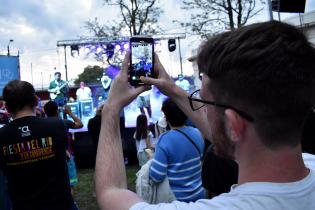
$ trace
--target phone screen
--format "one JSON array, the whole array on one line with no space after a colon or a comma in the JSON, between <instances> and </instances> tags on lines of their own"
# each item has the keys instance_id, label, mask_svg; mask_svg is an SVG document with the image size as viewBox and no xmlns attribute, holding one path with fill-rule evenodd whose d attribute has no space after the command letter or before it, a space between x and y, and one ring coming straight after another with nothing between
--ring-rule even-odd
<instances>
[{"instance_id":1,"label":"phone screen","mask_svg":"<svg viewBox=\"0 0 315 210\"><path fill-rule=\"evenodd\" d=\"M153 63L154 57L153 59L154 44L153 39L149 38L144 38L146 39L141 40L141 38L137 38L138 39L134 40L131 39L130 44L131 50L130 83L133 85L137 85L142 84L141 80L140 79L141 76L148 77L153 77Z\"/></svg>"}]
</instances>

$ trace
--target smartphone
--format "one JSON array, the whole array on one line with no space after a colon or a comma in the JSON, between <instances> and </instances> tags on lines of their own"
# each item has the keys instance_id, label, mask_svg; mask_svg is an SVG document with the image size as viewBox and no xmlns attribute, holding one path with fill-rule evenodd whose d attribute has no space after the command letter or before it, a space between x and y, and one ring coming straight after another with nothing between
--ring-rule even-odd
<instances>
[{"instance_id":1,"label":"smartphone","mask_svg":"<svg viewBox=\"0 0 315 210\"><path fill-rule=\"evenodd\" d=\"M144 85L142 81L140 79L141 76L148 77L152 77L154 78L155 76L153 68L154 64L154 39L150 37L132 37L131 36L129 45L130 47L130 58L129 77L129 81L132 86L135 86Z\"/></svg>"}]
</instances>

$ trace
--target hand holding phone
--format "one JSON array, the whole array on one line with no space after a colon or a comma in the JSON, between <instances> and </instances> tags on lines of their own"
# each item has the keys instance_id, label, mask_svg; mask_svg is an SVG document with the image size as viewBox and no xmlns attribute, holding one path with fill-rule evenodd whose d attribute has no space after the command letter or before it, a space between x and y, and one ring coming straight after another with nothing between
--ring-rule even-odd
<instances>
[{"instance_id":1,"label":"hand holding phone","mask_svg":"<svg viewBox=\"0 0 315 210\"><path fill-rule=\"evenodd\" d=\"M130 58L129 77L129 81L132 86L135 86L144 85L144 84L140 79L141 76L147 77L151 77L155 78L154 69L153 71L154 61L154 42L153 38L149 37L131 37L130 40Z\"/></svg>"}]
</instances>

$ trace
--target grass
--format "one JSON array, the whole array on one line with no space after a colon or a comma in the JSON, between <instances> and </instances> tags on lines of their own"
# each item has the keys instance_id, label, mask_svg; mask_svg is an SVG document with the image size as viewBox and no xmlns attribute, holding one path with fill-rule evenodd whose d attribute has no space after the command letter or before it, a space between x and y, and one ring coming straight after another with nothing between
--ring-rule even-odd
<instances>
[{"instance_id":1,"label":"grass","mask_svg":"<svg viewBox=\"0 0 315 210\"><path fill-rule=\"evenodd\" d=\"M74 198L80 210L97 210L99 209L97 205L96 198L97 197L93 196L94 192L94 169L78 169L77 173L79 181L79 182L75 188L75 193ZM129 166L126 168L128 189L135 192L136 171L140 170L138 166Z\"/></svg>"}]
</instances>

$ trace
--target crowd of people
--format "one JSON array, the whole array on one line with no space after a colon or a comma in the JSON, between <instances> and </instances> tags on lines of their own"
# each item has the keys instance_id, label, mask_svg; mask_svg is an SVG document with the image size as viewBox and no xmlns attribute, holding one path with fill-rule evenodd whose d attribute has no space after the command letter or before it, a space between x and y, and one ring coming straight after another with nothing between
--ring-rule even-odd
<instances>
[{"instance_id":1,"label":"crowd of people","mask_svg":"<svg viewBox=\"0 0 315 210\"><path fill-rule=\"evenodd\" d=\"M97 111L96 116L90 120L88 127L97 151L95 171L95 192L100 209L130 210L221 209L257 210L300 209L310 210L315 209L315 172L314 139L315 69L315 50L300 30L290 25L274 21L251 25L219 34L206 41L200 48L197 58L198 67L202 75L202 88L190 93L175 83L165 70L157 55L155 57L154 68L158 78L140 78L147 85L131 88L128 82L129 54L126 55L119 73L113 81L105 102ZM11 205L13 210L43 210L58 209L71 210L78 209L70 189L76 184L75 169L68 133L69 128L75 129L82 127L82 122L67 107L64 111L73 121L61 119L58 110L59 100L46 103L44 107L46 117L35 116L38 98L32 85L28 82L15 80L8 83L2 91L6 109L12 120L0 129L0 185L8 187L9 197L2 194L0 198ZM136 130L133 136L136 147L140 170L137 174L137 193L127 189L125 166L123 157L121 115L122 109L140 95L151 89L154 84L167 98L163 103L161 108L162 118L155 122L150 122L146 113L141 113L137 118ZM63 85L57 73L55 82L51 84L50 93L56 93L62 89L53 87ZM210 141L212 145L206 149L205 142ZM84 91L84 83L80 88Z\"/></svg>"}]
</instances>

